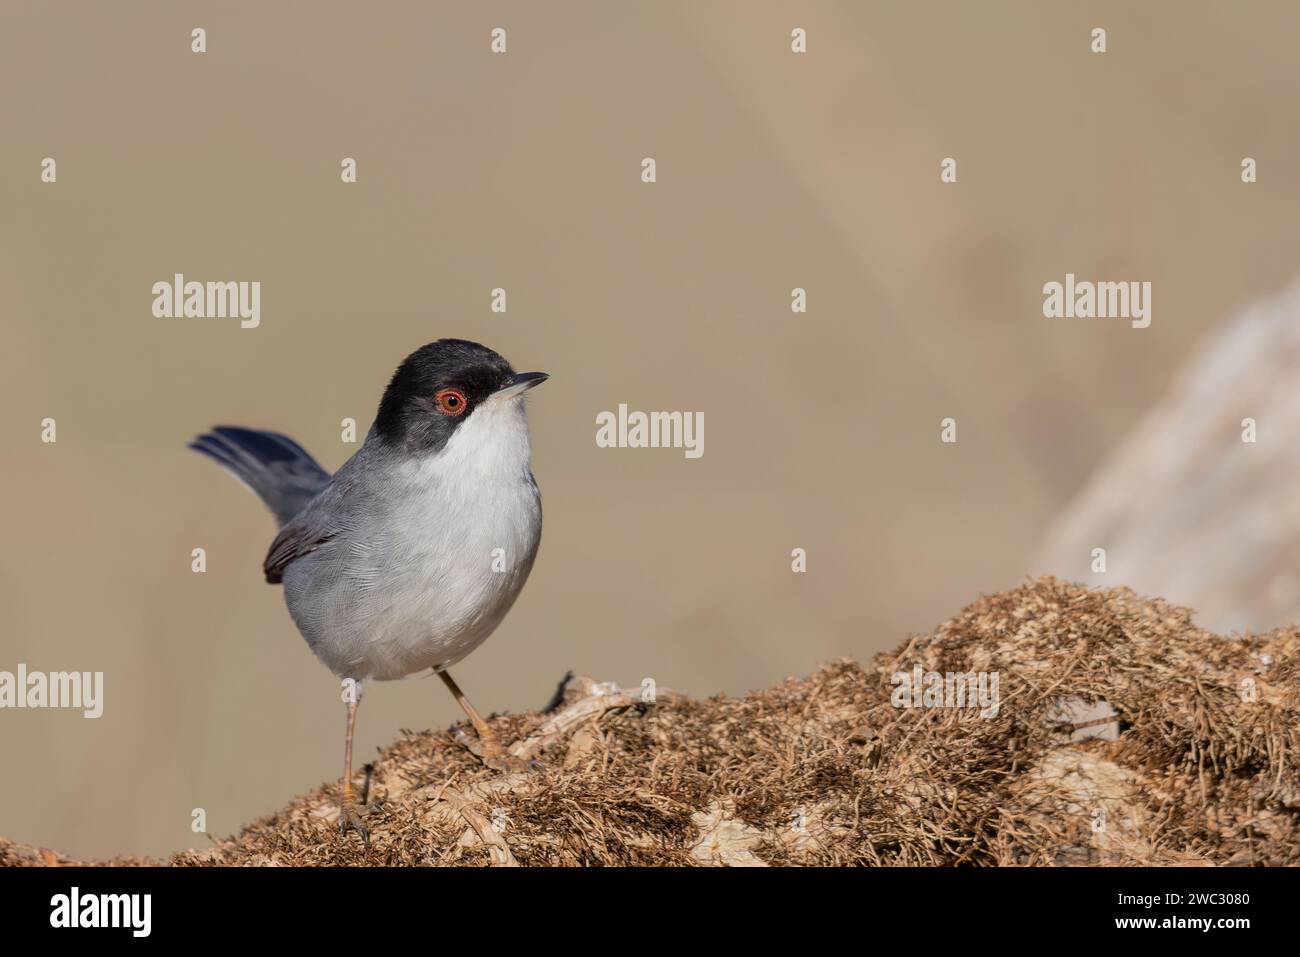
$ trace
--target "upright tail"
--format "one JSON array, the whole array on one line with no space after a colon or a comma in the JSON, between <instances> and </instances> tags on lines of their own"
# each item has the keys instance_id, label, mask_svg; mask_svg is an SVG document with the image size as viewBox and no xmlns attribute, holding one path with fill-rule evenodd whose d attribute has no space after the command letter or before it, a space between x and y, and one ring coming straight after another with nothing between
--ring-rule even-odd
<instances>
[{"instance_id":1,"label":"upright tail","mask_svg":"<svg viewBox=\"0 0 1300 957\"><path fill-rule=\"evenodd\" d=\"M302 447L292 440L278 433L218 425L210 432L197 437L187 446L214 459L243 484L257 494L275 515L281 527L292 518L329 483L330 477Z\"/></svg>"}]
</instances>

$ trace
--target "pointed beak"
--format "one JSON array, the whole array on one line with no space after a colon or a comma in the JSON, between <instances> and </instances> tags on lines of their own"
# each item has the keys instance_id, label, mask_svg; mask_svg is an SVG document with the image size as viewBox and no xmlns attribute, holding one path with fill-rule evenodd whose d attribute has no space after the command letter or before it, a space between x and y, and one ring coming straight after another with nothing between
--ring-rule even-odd
<instances>
[{"instance_id":1,"label":"pointed beak","mask_svg":"<svg viewBox=\"0 0 1300 957\"><path fill-rule=\"evenodd\" d=\"M549 378L548 374L541 372L516 373L508 383L494 394L495 397L503 398L512 398L520 395L545 381Z\"/></svg>"}]
</instances>

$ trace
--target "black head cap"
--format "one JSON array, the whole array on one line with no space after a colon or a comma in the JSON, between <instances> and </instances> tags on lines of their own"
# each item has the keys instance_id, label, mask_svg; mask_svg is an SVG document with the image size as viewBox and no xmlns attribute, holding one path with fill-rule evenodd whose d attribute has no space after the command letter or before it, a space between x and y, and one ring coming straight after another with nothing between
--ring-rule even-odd
<instances>
[{"instance_id":1,"label":"black head cap","mask_svg":"<svg viewBox=\"0 0 1300 957\"><path fill-rule=\"evenodd\" d=\"M460 424L488 397L522 379L502 356L479 343L456 339L440 339L415 351L404 360L394 374L381 401L374 425L376 432L386 441L396 442L413 449L436 450L441 448Z\"/></svg>"}]
</instances>

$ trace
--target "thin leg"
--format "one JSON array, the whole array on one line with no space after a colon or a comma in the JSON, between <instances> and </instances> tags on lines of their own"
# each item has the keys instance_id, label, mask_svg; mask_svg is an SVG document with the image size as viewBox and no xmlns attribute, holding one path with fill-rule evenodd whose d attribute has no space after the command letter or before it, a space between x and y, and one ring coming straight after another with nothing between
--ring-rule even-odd
<instances>
[{"instance_id":1,"label":"thin leg","mask_svg":"<svg viewBox=\"0 0 1300 957\"><path fill-rule=\"evenodd\" d=\"M359 699L359 682L356 682L356 692L347 696L347 709L344 772L342 782L342 793L339 818L339 830L341 834L345 833L349 825L355 828L362 838L364 843L369 843L369 831L362 823L357 809L352 781L352 750L355 722Z\"/></svg>"},{"instance_id":2,"label":"thin leg","mask_svg":"<svg viewBox=\"0 0 1300 957\"><path fill-rule=\"evenodd\" d=\"M503 756L505 751L494 731L479 714L447 671L439 671L439 676L465 712L478 735L482 748L484 758L497 758Z\"/></svg>"}]
</instances>

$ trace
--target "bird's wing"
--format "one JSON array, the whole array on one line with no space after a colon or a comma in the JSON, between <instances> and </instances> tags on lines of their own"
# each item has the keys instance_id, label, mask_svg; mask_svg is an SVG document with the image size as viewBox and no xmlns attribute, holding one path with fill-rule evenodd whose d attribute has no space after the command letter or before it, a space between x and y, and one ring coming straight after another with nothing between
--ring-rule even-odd
<instances>
[{"instance_id":1,"label":"bird's wing","mask_svg":"<svg viewBox=\"0 0 1300 957\"><path fill-rule=\"evenodd\" d=\"M349 533L355 526L353 518L360 510L360 495L355 484L338 477L280 530L270 547L263 566L267 582L272 584L281 583L285 569L294 561Z\"/></svg>"}]
</instances>

